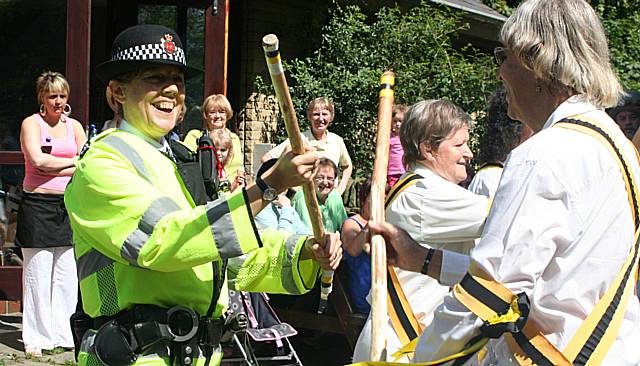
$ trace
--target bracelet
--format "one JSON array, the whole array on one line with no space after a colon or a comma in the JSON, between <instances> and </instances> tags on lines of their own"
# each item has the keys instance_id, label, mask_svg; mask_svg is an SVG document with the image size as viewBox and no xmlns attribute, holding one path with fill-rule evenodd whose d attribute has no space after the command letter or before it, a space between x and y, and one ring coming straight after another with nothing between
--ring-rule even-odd
<instances>
[{"instance_id":1,"label":"bracelet","mask_svg":"<svg viewBox=\"0 0 640 366\"><path fill-rule=\"evenodd\" d=\"M426 275L428 274L428 271L431 260L435 252L436 251L432 248L428 248L428 251L424 261L422 267L420 271L421 274Z\"/></svg>"}]
</instances>

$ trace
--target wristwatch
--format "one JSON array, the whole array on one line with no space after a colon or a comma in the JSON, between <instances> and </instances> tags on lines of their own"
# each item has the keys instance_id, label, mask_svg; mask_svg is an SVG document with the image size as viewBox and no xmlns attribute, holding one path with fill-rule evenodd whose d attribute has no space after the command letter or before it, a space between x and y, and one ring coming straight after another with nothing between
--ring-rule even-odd
<instances>
[{"instance_id":1,"label":"wristwatch","mask_svg":"<svg viewBox=\"0 0 640 366\"><path fill-rule=\"evenodd\" d=\"M274 201L277 197L277 192L274 188L270 187L266 182L265 183L261 176L257 176L256 179L256 183L259 188L262 192L262 199L265 201L270 202Z\"/></svg>"}]
</instances>

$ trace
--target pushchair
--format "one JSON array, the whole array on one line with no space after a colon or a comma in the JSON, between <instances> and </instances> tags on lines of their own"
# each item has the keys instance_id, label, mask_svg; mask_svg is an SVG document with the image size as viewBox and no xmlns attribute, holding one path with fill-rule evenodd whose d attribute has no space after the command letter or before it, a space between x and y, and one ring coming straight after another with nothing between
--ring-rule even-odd
<instances>
[{"instance_id":1,"label":"pushchair","mask_svg":"<svg viewBox=\"0 0 640 366\"><path fill-rule=\"evenodd\" d=\"M223 339L223 347L224 355L221 362L221 366L242 365L303 365L288 338L297 334L296 330L288 324L280 321L268 301L267 295L263 293L256 293L244 292L229 290L230 301L229 308L229 316L236 317L240 314L246 315L246 327L239 327L238 331L230 335L229 339Z\"/></svg>"}]
</instances>

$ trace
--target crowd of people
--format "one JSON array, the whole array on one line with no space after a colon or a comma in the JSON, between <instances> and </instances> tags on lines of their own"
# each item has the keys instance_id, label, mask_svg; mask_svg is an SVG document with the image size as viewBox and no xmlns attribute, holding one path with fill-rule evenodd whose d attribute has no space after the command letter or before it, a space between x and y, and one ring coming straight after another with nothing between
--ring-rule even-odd
<instances>
[{"instance_id":1,"label":"crowd of people","mask_svg":"<svg viewBox=\"0 0 640 366\"><path fill-rule=\"evenodd\" d=\"M499 86L488 99L487 120L476 159L468 144L474 121L460 106L441 98L394 105L387 179L386 223L370 221L371 178L365 178L359 189L359 211L349 217L342 200L355 168L342 137L328 130L335 117L335 104L325 95L309 101L306 113L310 128L304 132L305 154L293 155L286 139L263 156L255 177L246 176L241 141L228 125L235 112L223 94L210 95L202 102L202 128L188 131L180 142L193 158L203 151L202 139L211 139L219 198L197 202L193 189L210 183L201 175L186 177L176 167L182 163L168 140L185 111L185 80L202 72L187 65L179 35L164 26L140 25L126 29L114 40L111 59L97 66L96 75L106 86L105 96L114 116L99 135L88 142L82 123L70 117L69 85L62 74L48 71L37 77L36 88L39 110L22 121L20 141L26 164L16 238L24 257L23 340L26 354L36 357L59 348L76 350L79 365L140 364L218 365L222 359L220 336L224 332L229 290L300 295L315 287L321 269L335 271L342 262L348 277L348 290L354 312L370 313L371 264L368 243L372 234L382 234L387 244L390 316L384 329L373 329L370 314L354 349L353 362L369 362L372 332L383 332L387 347L380 361L419 362L455 359L456 364L512 365L524 363L566 365L592 360L613 365L640 365L640 303L635 292L639 248L634 237L640 227L639 193L640 165L634 144L640 121L640 92L624 93L611 66L604 30L593 8L583 0L525 0L505 22L495 54ZM315 240L300 184L314 183L326 237ZM144 46L150 53L127 52Z\"/></svg>"}]
</instances>

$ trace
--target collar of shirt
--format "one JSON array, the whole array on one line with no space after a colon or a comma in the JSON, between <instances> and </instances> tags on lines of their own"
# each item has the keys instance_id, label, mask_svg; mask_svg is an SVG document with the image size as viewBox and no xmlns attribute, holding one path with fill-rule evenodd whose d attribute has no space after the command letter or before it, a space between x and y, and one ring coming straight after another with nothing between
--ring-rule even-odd
<instances>
[{"instance_id":1,"label":"collar of shirt","mask_svg":"<svg viewBox=\"0 0 640 366\"><path fill-rule=\"evenodd\" d=\"M584 114L598 109L591 103L587 101L584 95L574 95L566 100L557 107L555 111L551 114L545 123L543 129L550 127L557 122L565 118L580 114Z\"/></svg>"},{"instance_id":2,"label":"collar of shirt","mask_svg":"<svg viewBox=\"0 0 640 366\"><path fill-rule=\"evenodd\" d=\"M163 153L169 153L171 156L172 154L171 150L167 141L164 137L161 137L160 141L155 140L146 135L129 123L124 119L122 119L119 129L133 134L141 138Z\"/></svg>"},{"instance_id":3,"label":"collar of shirt","mask_svg":"<svg viewBox=\"0 0 640 366\"><path fill-rule=\"evenodd\" d=\"M449 183L450 184L455 184L453 183L448 181L444 178L432 170L423 165L419 163L417 163L409 167L411 168L408 170L416 173L424 178L428 178L438 180Z\"/></svg>"}]
</instances>

